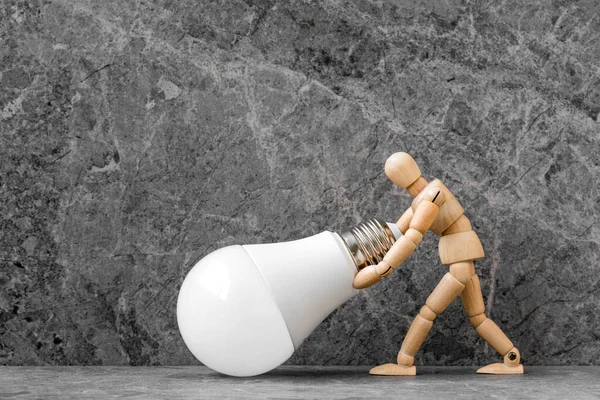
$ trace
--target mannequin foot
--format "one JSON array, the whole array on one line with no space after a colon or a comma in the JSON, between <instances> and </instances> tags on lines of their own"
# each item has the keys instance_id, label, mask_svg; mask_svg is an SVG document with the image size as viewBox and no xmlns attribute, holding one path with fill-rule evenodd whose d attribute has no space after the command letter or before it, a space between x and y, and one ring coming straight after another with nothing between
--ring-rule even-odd
<instances>
[{"instance_id":1,"label":"mannequin foot","mask_svg":"<svg viewBox=\"0 0 600 400\"><path fill-rule=\"evenodd\" d=\"M519 350L514 346L504 357L504 363L493 363L479 369L476 373L485 374L523 374L524 370L523 365L519 362L521 361L520 354Z\"/></svg>"},{"instance_id":2,"label":"mannequin foot","mask_svg":"<svg viewBox=\"0 0 600 400\"><path fill-rule=\"evenodd\" d=\"M524 369L522 364L512 366L502 363L493 363L479 369L476 373L483 374L524 374Z\"/></svg>"},{"instance_id":3,"label":"mannequin foot","mask_svg":"<svg viewBox=\"0 0 600 400\"><path fill-rule=\"evenodd\" d=\"M369 371L369 374L373 375L396 376L416 376L416 368L414 365L409 367L403 366L396 364L389 363L387 364L381 365L374 368Z\"/></svg>"}]
</instances>

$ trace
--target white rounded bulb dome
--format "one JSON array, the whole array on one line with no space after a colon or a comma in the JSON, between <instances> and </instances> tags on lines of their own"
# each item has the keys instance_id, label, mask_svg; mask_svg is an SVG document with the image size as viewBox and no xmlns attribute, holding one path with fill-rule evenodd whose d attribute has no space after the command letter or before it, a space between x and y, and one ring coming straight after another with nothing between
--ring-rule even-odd
<instances>
[{"instance_id":1,"label":"white rounded bulb dome","mask_svg":"<svg viewBox=\"0 0 600 400\"><path fill-rule=\"evenodd\" d=\"M307 337L333 310L358 293L352 284L358 269L353 256L340 235L326 231L310 237L294 241L270 244L231 246L216 251L206 256L193 267L184 281L180 290L177 307L177 320L182 337L194 356L207 366L222 373L235 376L251 376L266 372L285 362Z\"/></svg>"},{"instance_id":2,"label":"white rounded bulb dome","mask_svg":"<svg viewBox=\"0 0 600 400\"><path fill-rule=\"evenodd\" d=\"M180 290L177 306L177 318L180 331L186 344L195 357L212 369L225 374L235 376L251 376L266 372L280 365L292 355L294 347L284 320L264 279L245 249L241 246L237 245L220 249L206 256L195 265L185 279Z\"/></svg>"}]
</instances>

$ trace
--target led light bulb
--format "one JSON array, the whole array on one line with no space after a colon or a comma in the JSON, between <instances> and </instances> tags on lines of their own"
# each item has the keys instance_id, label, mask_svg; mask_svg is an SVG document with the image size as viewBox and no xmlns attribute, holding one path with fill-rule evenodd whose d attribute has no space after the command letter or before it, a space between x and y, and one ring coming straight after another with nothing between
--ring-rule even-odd
<instances>
[{"instance_id":1,"label":"led light bulb","mask_svg":"<svg viewBox=\"0 0 600 400\"><path fill-rule=\"evenodd\" d=\"M401 234L396 225L372 219L340 235L328 231L300 240L271 244L229 246L210 253L195 264L186 277L180 289L177 306L177 318L180 331L185 343L196 358L212 369L231 376L252 376L267 372L285 362L308 336L332 311L359 292L352 286L356 272L368 265L378 263Z\"/></svg>"}]
</instances>

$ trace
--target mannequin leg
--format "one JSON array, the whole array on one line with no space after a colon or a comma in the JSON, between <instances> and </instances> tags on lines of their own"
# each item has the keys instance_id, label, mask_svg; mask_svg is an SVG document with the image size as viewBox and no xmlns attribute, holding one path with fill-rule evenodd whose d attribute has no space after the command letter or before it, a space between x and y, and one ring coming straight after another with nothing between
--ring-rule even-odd
<instances>
[{"instance_id":1,"label":"mannequin leg","mask_svg":"<svg viewBox=\"0 0 600 400\"><path fill-rule=\"evenodd\" d=\"M428 298L425 305L421 309L419 313L415 318L405 337L398 355L397 364L386 364L373 368L369 373L373 375L416 375L416 370L414 363L414 356L421 347L433 324L433 320L442 312L446 309L451 302L463 291L465 285L462 283L451 274L447 273L440 281Z\"/></svg>"},{"instance_id":2,"label":"mannequin leg","mask_svg":"<svg viewBox=\"0 0 600 400\"><path fill-rule=\"evenodd\" d=\"M467 314L470 318L470 322L484 340L504 357L504 363L494 363L479 369L477 373L496 374L521 374L524 372L522 364L520 364L520 353L503 331L490 319L484 313L485 309L478 276L474 272L469 281L465 283L465 288L461 294L461 298Z\"/></svg>"}]
</instances>

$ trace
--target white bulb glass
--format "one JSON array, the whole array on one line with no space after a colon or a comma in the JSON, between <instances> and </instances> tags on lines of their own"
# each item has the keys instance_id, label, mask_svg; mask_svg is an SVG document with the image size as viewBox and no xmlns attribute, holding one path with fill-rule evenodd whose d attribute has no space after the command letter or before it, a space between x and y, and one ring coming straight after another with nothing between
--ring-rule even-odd
<instances>
[{"instance_id":1,"label":"white bulb glass","mask_svg":"<svg viewBox=\"0 0 600 400\"><path fill-rule=\"evenodd\" d=\"M264 373L278 366L287 360L306 338L333 310L358 293L353 287L353 281L357 271L353 258L340 236L328 230L311 237L295 241L272 244L233 246L226 247L211 253L195 264L186 277L180 290L177 306L177 318L180 331L185 343L196 358L212 369L231 376L252 376ZM401 235L395 225L388 224L397 238Z\"/></svg>"}]
</instances>

